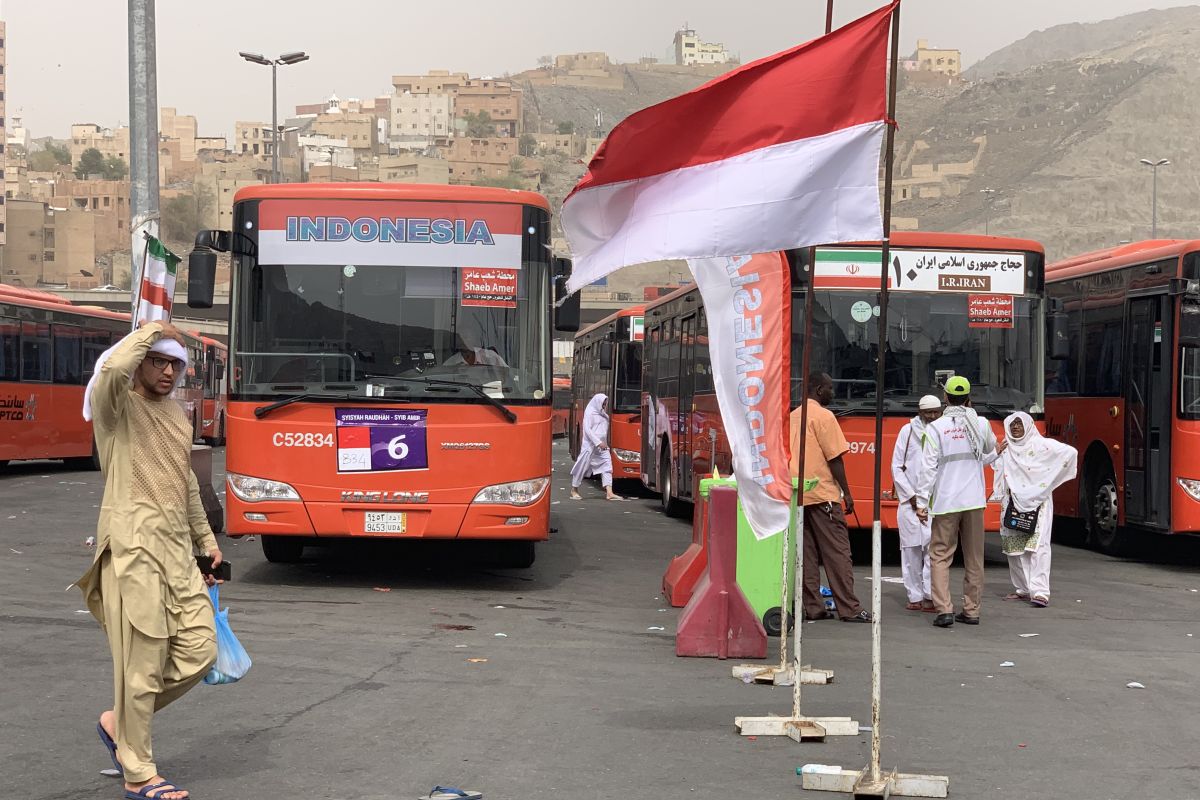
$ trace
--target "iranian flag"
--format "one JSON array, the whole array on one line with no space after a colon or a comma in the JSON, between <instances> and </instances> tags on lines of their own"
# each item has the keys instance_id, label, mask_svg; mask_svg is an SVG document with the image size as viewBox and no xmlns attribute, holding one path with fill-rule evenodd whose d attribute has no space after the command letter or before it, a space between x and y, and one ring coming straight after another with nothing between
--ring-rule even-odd
<instances>
[{"instance_id":1,"label":"iranian flag","mask_svg":"<svg viewBox=\"0 0 1200 800\"><path fill-rule=\"evenodd\" d=\"M878 179L883 137L887 121L886 74L890 22L899 0L823 37L748 64L687 93L631 115L612 130L589 164L588 171L562 204L562 223L575 261L568 288L575 291L624 266L658 260L730 257L821 244L882 239Z\"/></svg>"},{"instance_id":2,"label":"iranian flag","mask_svg":"<svg viewBox=\"0 0 1200 800\"><path fill-rule=\"evenodd\" d=\"M178 266L180 258L173 253L157 238L146 235L146 255L142 270L133 322L135 329L142 321L170 320Z\"/></svg>"}]
</instances>

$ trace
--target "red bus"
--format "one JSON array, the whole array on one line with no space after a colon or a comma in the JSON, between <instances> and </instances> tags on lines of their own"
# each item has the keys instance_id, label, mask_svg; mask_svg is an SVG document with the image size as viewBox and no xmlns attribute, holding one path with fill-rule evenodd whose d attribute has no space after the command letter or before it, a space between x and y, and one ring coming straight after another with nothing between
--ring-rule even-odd
<instances>
[{"instance_id":1,"label":"red bus","mask_svg":"<svg viewBox=\"0 0 1200 800\"><path fill-rule=\"evenodd\" d=\"M1078 448L1080 458L1078 478L1055 492L1055 514L1082 521L1088 544L1106 553L1120 554L1139 537L1152 533L1194 533L1200 530L1200 475L1191 448L1200 446L1200 240L1151 240L1132 243L1063 260L1047 267L1047 294L1054 307L1046 371L1046 426L1049 434Z\"/></svg>"},{"instance_id":2,"label":"red bus","mask_svg":"<svg viewBox=\"0 0 1200 800\"><path fill-rule=\"evenodd\" d=\"M553 388L552 399L552 437L557 438L566 436L568 431L571 401L571 378L567 375L554 375L552 381Z\"/></svg>"},{"instance_id":3,"label":"red bus","mask_svg":"<svg viewBox=\"0 0 1200 800\"><path fill-rule=\"evenodd\" d=\"M201 436L208 445L215 446L225 445L225 433L226 401L227 387L226 366L228 358L228 347L223 343L210 337L201 336L204 349L203 393L201 424Z\"/></svg>"},{"instance_id":4,"label":"red bus","mask_svg":"<svg viewBox=\"0 0 1200 800\"><path fill-rule=\"evenodd\" d=\"M465 186L337 183L245 187L234 196L233 231L201 231L189 260L189 305L211 306L217 251L232 251L227 468L227 531L232 536L258 534L269 561L292 561L324 536L491 540L503 550L505 564L529 566L534 559L534 543L548 538L551 464L551 311L570 262L550 257L550 211L546 199L535 193ZM577 325L578 295L558 307L558 327Z\"/></svg>"},{"instance_id":5,"label":"red bus","mask_svg":"<svg viewBox=\"0 0 1200 800\"><path fill-rule=\"evenodd\" d=\"M584 329L576 335L573 353L572 398L568 428L571 459L578 458L583 415L589 401L597 393L607 394L610 420L609 443L614 481L626 479L637 481L640 477L640 399L643 345L644 311L643 306L633 306L618 311Z\"/></svg>"},{"instance_id":6,"label":"red bus","mask_svg":"<svg viewBox=\"0 0 1200 800\"><path fill-rule=\"evenodd\" d=\"M896 232L892 238L886 380L884 391L883 525L895 529L896 502L891 494L890 457L900 427L915 414L920 396L940 393L946 378L960 374L971 380L973 406L999 432L1005 415L1023 409L1040 421L1043 408L1043 357L1045 325L1043 299L1044 250L1032 240L972 235ZM792 271L792 405L801 397L805 294L815 288L809 370L831 374L836 395L831 406L851 447L844 460L857 509L847 524L857 528L870 528L874 479L878 291L881 265L878 244L818 248L814 266L806 249L787 253ZM700 477L711 474L714 464L723 475L731 470L731 460L718 409L708 355L706 319L698 290L685 288L646 307L646 343L642 387L643 432L641 451L643 482L660 493L667 513L685 511ZM986 518L989 530L999 530L999 507L991 505Z\"/></svg>"}]
</instances>

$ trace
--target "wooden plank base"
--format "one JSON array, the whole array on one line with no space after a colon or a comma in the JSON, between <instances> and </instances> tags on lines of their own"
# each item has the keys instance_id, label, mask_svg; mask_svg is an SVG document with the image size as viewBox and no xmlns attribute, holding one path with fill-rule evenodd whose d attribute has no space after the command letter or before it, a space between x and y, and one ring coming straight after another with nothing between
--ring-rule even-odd
<instances>
[{"instance_id":1,"label":"wooden plank base","mask_svg":"<svg viewBox=\"0 0 1200 800\"><path fill-rule=\"evenodd\" d=\"M797 741L804 740L793 735L798 727L802 729L805 724L811 723L823 729L822 739L826 736L858 736L860 727L856 721L848 717L804 717L796 718L777 716L768 717L735 717L735 724L741 736L788 736Z\"/></svg>"},{"instance_id":2,"label":"wooden plank base","mask_svg":"<svg viewBox=\"0 0 1200 800\"><path fill-rule=\"evenodd\" d=\"M891 773L882 775L878 783L870 782L866 770L843 770L837 767L831 767L810 771L805 770L818 765L807 765L798 770L802 778L802 788L807 790L830 791L849 794L854 798L885 798L893 796L932 798L948 798L949 778L945 776Z\"/></svg>"},{"instance_id":3,"label":"wooden plank base","mask_svg":"<svg viewBox=\"0 0 1200 800\"><path fill-rule=\"evenodd\" d=\"M742 664L732 668L733 677L746 683L751 683L781 686L792 686L794 681L794 669L790 667L781 669L777 666L764 666L749 664ZM826 685L833 682L835 673L831 670L815 669L808 665L802 666L801 679L802 685Z\"/></svg>"}]
</instances>

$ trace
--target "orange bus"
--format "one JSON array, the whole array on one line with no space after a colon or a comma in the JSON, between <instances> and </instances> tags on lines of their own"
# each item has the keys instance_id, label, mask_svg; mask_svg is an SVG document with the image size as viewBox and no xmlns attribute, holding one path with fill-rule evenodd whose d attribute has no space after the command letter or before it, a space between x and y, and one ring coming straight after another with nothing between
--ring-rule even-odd
<instances>
[{"instance_id":1,"label":"orange bus","mask_svg":"<svg viewBox=\"0 0 1200 800\"><path fill-rule=\"evenodd\" d=\"M201 436L208 445L215 446L225 445L225 435L226 399L227 387L226 368L228 349L224 343L210 337L201 336L204 349L204 367L202 376L203 394L201 424Z\"/></svg>"},{"instance_id":2,"label":"orange bus","mask_svg":"<svg viewBox=\"0 0 1200 800\"><path fill-rule=\"evenodd\" d=\"M1155 240L1136 242L1059 261L1047 267L1047 294L1054 307L1046 371L1046 432L1079 449L1078 477L1055 493L1055 514L1082 521L1088 544L1108 554L1121 554L1139 537L1152 533L1194 533L1200 530L1200 474L1191 448L1200 448L1200 240Z\"/></svg>"},{"instance_id":3,"label":"orange bus","mask_svg":"<svg viewBox=\"0 0 1200 800\"><path fill-rule=\"evenodd\" d=\"M960 374L971 380L973 406L1000 433L1001 420L1014 410L1024 410L1040 421L1043 408L1043 356L1045 325L1043 299L1044 250L1033 240L957 234L895 232L892 237L886 379L884 391L883 525L896 528L896 504L891 490L890 458L900 427L915 415L920 396L941 393L945 379ZM877 244L817 248L815 264L809 264L809 250L788 251L793 284L791 383L794 407L801 399L805 293L814 289L810 371L831 374L836 391L831 407L851 447L844 460L856 507L847 524L870 529L874 487L877 327L880 250ZM719 414L708 355L706 319L698 290L685 288L646 307L646 349L642 386L643 432L641 450L643 481L661 494L664 511L684 512L701 476L731 470L731 458ZM988 530L999 530L999 510L993 503L986 516Z\"/></svg>"},{"instance_id":4,"label":"orange bus","mask_svg":"<svg viewBox=\"0 0 1200 800\"><path fill-rule=\"evenodd\" d=\"M568 431L571 401L571 378L567 375L555 374L552 380L553 389L552 398L552 437L557 438L565 437Z\"/></svg>"},{"instance_id":5,"label":"orange bus","mask_svg":"<svg viewBox=\"0 0 1200 800\"><path fill-rule=\"evenodd\" d=\"M304 547L328 536L491 540L503 550L505 564L527 567L534 559L534 543L548 538L551 464L551 312L570 263L550 256L550 213L546 199L535 193L465 186L339 183L254 186L241 189L234 198L232 231L201 231L189 260L189 305L211 306L217 251L232 252L227 468L227 528L230 536L259 535L268 561L300 559ZM578 299L557 304L559 328L577 325Z\"/></svg>"},{"instance_id":6,"label":"orange bus","mask_svg":"<svg viewBox=\"0 0 1200 800\"><path fill-rule=\"evenodd\" d=\"M638 480L640 476L640 396L643 346L644 310L642 306L633 306L618 311L586 328L576 335L573 353L572 398L568 430L571 459L578 458L583 415L589 401L597 393L607 394L610 420L609 445L614 480Z\"/></svg>"}]
</instances>

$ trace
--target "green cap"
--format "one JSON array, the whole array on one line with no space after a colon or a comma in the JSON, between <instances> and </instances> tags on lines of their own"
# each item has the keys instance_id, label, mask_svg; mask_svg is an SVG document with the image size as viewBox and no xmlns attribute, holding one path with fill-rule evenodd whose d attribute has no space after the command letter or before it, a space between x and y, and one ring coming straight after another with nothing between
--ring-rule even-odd
<instances>
[{"instance_id":1,"label":"green cap","mask_svg":"<svg viewBox=\"0 0 1200 800\"><path fill-rule=\"evenodd\" d=\"M960 376L952 376L945 383L944 388L947 395L958 396L965 396L970 394L971 390L970 382L964 377Z\"/></svg>"}]
</instances>

